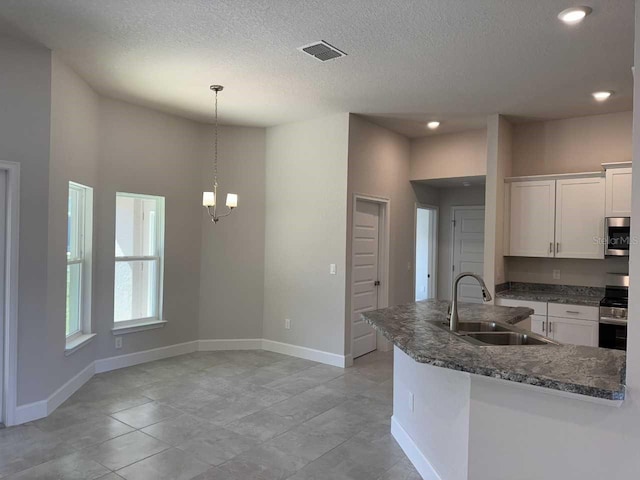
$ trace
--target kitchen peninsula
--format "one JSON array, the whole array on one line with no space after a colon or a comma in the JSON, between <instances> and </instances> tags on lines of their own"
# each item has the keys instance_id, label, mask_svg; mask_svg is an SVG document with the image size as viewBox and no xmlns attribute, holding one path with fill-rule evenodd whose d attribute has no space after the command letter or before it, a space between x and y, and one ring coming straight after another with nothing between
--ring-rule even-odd
<instances>
[{"instance_id":1,"label":"kitchen peninsula","mask_svg":"<svg viewBox=\"0 0 640 480\"><path fill-rule=\"evenodd\" d=\"M392 432L424 478L449 480L478 479L550 478L539 472L532 476L522 475L523 458L504 458L499 452L508 453L511 442L542 442L541 450L558 440L555 422L563 421L561 412L579 411L586 402L600 403L596 407L609 411L620 405L624 398L625 352L582 346L548 344L516 345L480 345L469 342L464 336L450 332L441 325L447 318L448 301L428 300L365 313L361 317L394 343L394 413L392 421ZM493 322L507 326L519 323L531 314L531 309L474 304L459 304L460 322ZM547 421L553 421L554 428L542 429Z\"/></svg>"}]
</instances>

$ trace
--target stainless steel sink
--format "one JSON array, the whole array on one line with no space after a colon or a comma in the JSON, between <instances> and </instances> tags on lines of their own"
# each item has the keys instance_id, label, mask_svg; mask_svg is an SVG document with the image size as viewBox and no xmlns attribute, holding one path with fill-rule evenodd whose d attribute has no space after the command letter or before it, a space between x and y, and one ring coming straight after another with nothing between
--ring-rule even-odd
<instances>
[{"instance_id":1,"label":"stainless steel sink","mask_svg":"<svg viewBox=\"0 0 640 480\"><path fill-rule=\"evenodd\" d=\"M449 332L459 338L475 345L483 346L515 346L538 345L557 345L558 343L529 331L515 326L503 324L495 322L460 322L458 325L458 332ZM439 321L432 323L443 330L450 331L448 322Z\"/></svg>"},{"instance_id":2,"label":"stainless steel sink","mask_svg":"<svg viewBox=\"0 0 640 480\"><path fill-rule=\"evenodd\" d=\"M467 333L463 336L474 339L484 344L504 346L513 345L543 345L555 343L553 342L537 336L534 337L528 334L510 331L504 331L502 332L491 332Z\"/></svg>"},{"instance_id":3,"label":"stainless steel sink","mask_svg":"<svg viewBox=\"0 0 640 480\"><path fill-rule=\"evenodd\" d=\"M495 322L460 322L458 326L458 332L508 332L512 330Z\"/></svg>"}]
</instances>

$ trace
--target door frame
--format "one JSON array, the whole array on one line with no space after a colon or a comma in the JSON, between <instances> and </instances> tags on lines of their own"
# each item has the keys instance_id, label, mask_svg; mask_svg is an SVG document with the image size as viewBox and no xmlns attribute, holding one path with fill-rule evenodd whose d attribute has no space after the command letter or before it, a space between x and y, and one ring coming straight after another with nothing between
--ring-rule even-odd
<instances>
[{"instance_id":1,"label":"door frame","mask_svg":"<svg viewBox=\"0 0 640 480\"><path fill-rule=\"evenodd\" d=\"M414 229L413 252L413 295L415 300L416 277L417 247L417 218L419 209L428 209L433 211L434 215L431 220L432 224L430 230L432 243L433 247L430 252L430 265L429 274L432 280L429 284L428 298L432 299L437 297L438 238L439 207L434 205L420 203L416 202L414 210Z\"/></svg>"},{"instance_id":2,"label":"door frame","mask_svg":"<svg viewBox=\"0 0 640 480\"><path fill-rule=\"evenodd\" d=\"M349 332L350 351L347 361L347 366L353 363L353 331L351 330L352 316L353 257L354 237L353 233L356 214L357 201L363 201L378 204L380 209L379 224L378 265L379 270L378 274L381 284L378 291L378 308L386 308L389 304L389 277L390 245L390 219L391 201L389 198L367 194L354 193L353 197L351 217L350 234L351 254L349 259L349 268L351 273L349 279L348 292L348 307L347 316L349 324ZM383 344L380 343L380 339L376 331L376 340L377 348L386 351L391 349L390 342L386 338Z\"/></svg>"},{"instance_id":3,"label":"door frame","mask_svg":"<svg viewBox=\"0 0 640 480\"><path fill-rule=\"evenodd\" d=\"M455 215L456 211L461 210L481 210L485 211L485 217L486 215L486 211L485 205L459 205L451 207L451 239L450 250L451 250L449 267L451 267L449 271L452 273L451 284L451 294L453 297L453 283L456 277L460 272L456 272L454 269L455 247ZM483 269L483 279L484 277L484 267Z\"/></svg>"},{"instance_id":4,"label":"door frame","mask_svg":"<svg viewBox=\"0 0 640 480\"><path fill-rule=\"evenodd\" d=\"M17 392L17 366L18 358L17 354L18 340L17 336L18 328L18 274L20 199L20 164L16 162L0 161L0 169L6 171L7 177L7 202L5 260L4 278L5 282L4 288L5 302L3 316L4 316L3 381L1 395L3 395L2 408L0 412L0 421L8 426L16 424Z\"/></svg>"}]
</instances>

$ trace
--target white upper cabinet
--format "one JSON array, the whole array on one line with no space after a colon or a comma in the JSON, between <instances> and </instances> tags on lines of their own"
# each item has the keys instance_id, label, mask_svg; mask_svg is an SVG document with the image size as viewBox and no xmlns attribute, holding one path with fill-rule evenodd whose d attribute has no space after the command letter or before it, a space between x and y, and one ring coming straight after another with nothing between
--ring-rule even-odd
<instances>
[{"instance_id":1,"label":"white upper cabinet","mask_svg":"<svg viewBox=\"0 0 640 480\"><path fill-rule=\"evenodd\" d=\"M606 168L606 200L605 217L631 217L632 167L624 167L620 168Z\"/></svg>"},{"instance_id":2,"label":"white upper cabinet","mask_svg":"<svg viewBox=\"0 0 640 480\"><path fill-rule=\"evenodd\" d=\"M512 256L599 259L604 258L604 248L602 242L604 234L605 200L605 179L597 174L578 174L574 175L562 175L553 179L539 179L534 178L511 179L505 228L508 232L508 252Z\"/></svg>"},{"instance_id":3,"label":"white upper cabinet","mask_svg":"<svg viewBox=\"0 0 640 480\"><path fill-rule=\"evenodd\" d=\"M555 258L566 258L604 259L604 248L601 240L604 236L605 184L605 179L600 177L593 178L580 178L556 180L556 201Z\"/></svg>"},{"instance_id":4,"label":"white upper cabinet","mask_svg":"<svg viewBox=\"0 0 640 480\"><path fill-rule=\"evenodd\" d=\"M511 183L509 216L510 228L509 247L510 255L517 256L540 257L553 257L554 251L554 221L556 186L555 180L542 180L538 181L527 181Z\"/></svg>"}]
</instances>

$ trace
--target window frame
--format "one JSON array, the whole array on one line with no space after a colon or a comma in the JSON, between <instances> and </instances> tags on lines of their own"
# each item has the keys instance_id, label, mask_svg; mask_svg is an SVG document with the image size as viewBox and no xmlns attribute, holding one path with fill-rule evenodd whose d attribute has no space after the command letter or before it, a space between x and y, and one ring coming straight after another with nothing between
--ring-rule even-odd
<instances>
[{"instance_id":1,"label":"window frame","mask_svg":"<svg viewBox=\"0 0 640 480\"><path fill-rule=\"evenodd\" d=\"M66 327L66 312L70 308L66 301L65 320L65 355L69 355L83 346L96 335L92 333L92 289L93 257L93 187L69 180L67 194L67 203L72 191L78 192L79 196L77 218L77 230L74 234L78 241L76 257L70 257L67 252L66 265L66 275L68 284L68 266L78 264L80 269L79 302L78 308L79 320L78 330L67 334ZM67 233L69 230L69 218L67 214ZM67 234L67 242L69 242L68 233Z\"/></svg>"},{"instance_id":2,"label":"window frame","mask_svg":"<svg viewBox=\"0 0 640 480\"><path fill-rule=\"evenodd\" d=\"M157 215L155 229L155 255L118 256L114 254L114 280L113 287L114 291L113 324L112 330L114 334L130 333L162 326L167 323L163 318L164 274L164 253L165 231L165 197L161 196L126 192L116 192L116 207L114 219L114 225L117 229L117 197L135 198L156 201ZM155 316L115 321L115 290L116 286L115 269L118 263L125 263L134 261L157 262L156 275L156 291L152 299ZM116 232L114 228L114 247L116 239Z\"/></svg>"}]
</instances>

